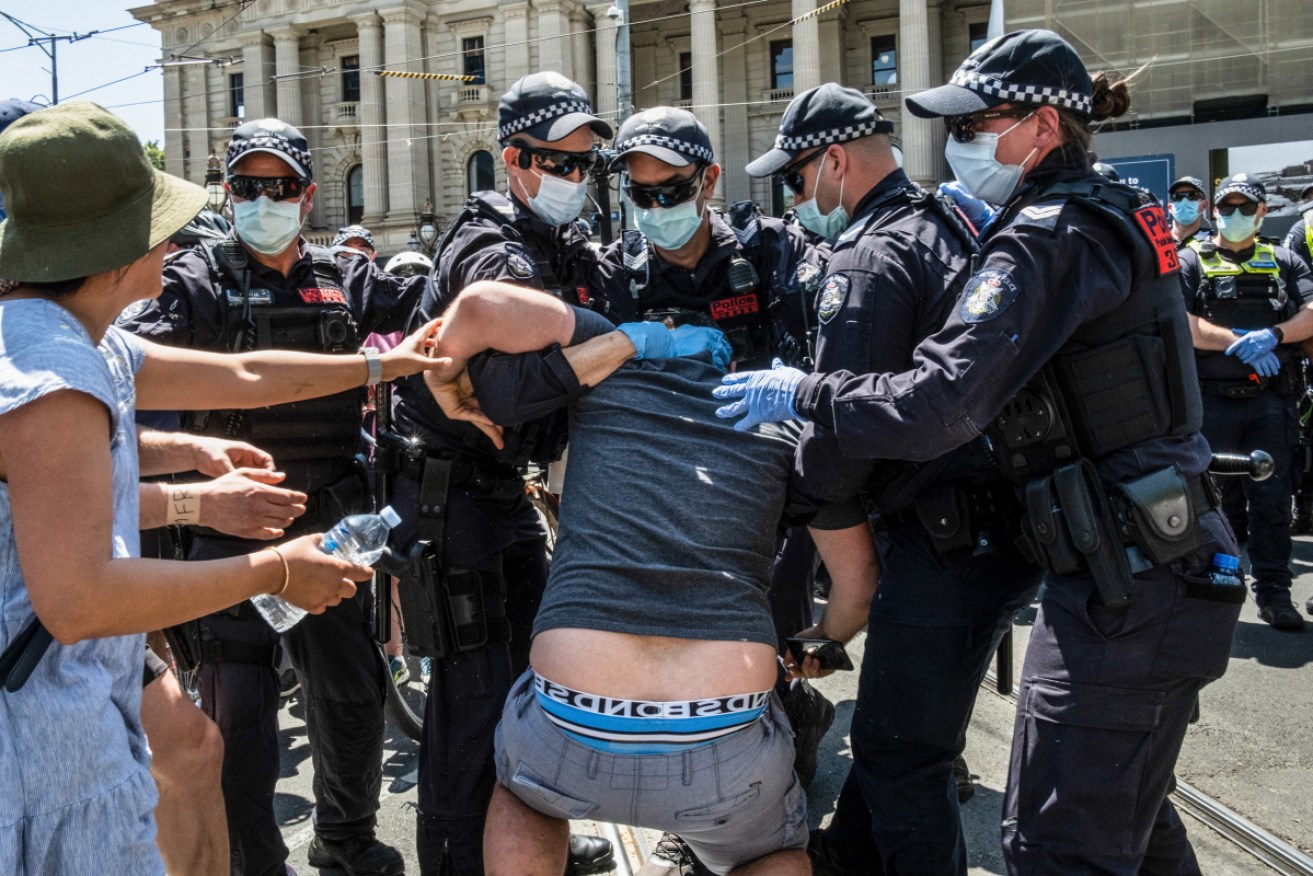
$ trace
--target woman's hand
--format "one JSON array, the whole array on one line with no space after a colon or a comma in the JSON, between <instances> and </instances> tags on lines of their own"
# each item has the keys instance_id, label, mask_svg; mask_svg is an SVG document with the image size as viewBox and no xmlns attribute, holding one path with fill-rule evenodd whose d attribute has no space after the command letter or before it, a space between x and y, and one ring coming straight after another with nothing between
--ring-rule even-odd
<instances>
[{"instance_id":1,"label":"woman's hand","mask_svg":"<svg viewBox=\"0 0 1313 876\"><path fill-rule=\"evenodd\" d=\"M275 556L268 558L276 564L277 578L268 592L275 593L288 602L312 614L322 613L325 609L355 595L357 582L367 581L373 574L371 569L353 565L321 550L322 536L317 534L300 537L276 547L287 563L287 587L280 593L276 593L282 585L282 567Z\"/></svg>"}]
</instances>

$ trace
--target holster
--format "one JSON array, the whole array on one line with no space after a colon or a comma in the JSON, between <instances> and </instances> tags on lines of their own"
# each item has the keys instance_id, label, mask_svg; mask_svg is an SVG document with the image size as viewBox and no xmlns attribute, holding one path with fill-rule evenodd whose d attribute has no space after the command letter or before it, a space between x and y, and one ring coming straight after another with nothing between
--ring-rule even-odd
<instances>
[{"instance_id":1,"label":"holster","mask_svg":"<svg viewBox=\"0 0 1313 876\"><path fill-rule=\"evenodd\" d=\"M194 620L162 630L178 667L185 672L194 672L199 668L202 660L202 642L199 621Z\"/></svg>"},{"instance_id":2,"label":"holster","mask_svg":"<svg viewBox=\"0 0 1313 876\"><path fill-rule=\"evenodd\" d=\"M407 565L406 574L399 576L398 597L405 622L405 636L408 649L416 656L443 659L452 650L445 601L439 598L437 562L431 542L421 541Z\"/></svg>"}]
</instances>

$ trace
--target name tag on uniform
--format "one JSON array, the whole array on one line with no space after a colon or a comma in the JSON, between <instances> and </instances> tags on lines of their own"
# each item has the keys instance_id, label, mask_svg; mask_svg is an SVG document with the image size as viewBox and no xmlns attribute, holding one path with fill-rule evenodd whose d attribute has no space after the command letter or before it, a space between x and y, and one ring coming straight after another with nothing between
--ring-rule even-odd
<instances>
[{"instance_id":1,"label":"name tag on uniform","mask_svg":"<svg viewBox=\"0 0 1313 876\"><path fill-rule=\"evenodd\" d=\"M273 305L273 295L271 291L266 289L251 289L247 297L251 305ZM243 296L240 291L230 290L226 290L227 301L230 306L241 306L243 303Z\"/></svg>"},{"instance_id":2,"label":"name tag on uniform","mask_svg":"<svg viewBox=\"0 0 1313 876\"><path fill-rule=\"evenodd\" d=\"M712 319L717 321L730 318L749 315L760 311L756 293L713 301L710 305L710 312Z\"/></svg>"},{"instance_id":3,"label":"name tag on uniform","mask_svg":"<svg viewBox=\"0 0 1313 876\"><path fill-rule=\"evenodd\" d=\"M300 296L306 304L348 304L344 294L340 289L324 288L307 288L298 290Z\"/></svg>"}]
</instances>

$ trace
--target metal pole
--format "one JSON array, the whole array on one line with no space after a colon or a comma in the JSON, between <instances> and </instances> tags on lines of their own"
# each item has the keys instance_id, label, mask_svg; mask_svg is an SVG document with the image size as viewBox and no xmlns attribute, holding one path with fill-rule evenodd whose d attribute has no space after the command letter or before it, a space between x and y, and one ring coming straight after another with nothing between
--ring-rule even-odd
<instances>
[{"instance_id":1,"label":"metal pole","mask_svg":"<svg viewBox=\"0 0 1313 876\"><path fill-rule=\"evenodd\" d=\"M617 75L617 93L618 123L622 123L633 112L632 97L632 78L629 18L629 0L616 0L614 7L618 14L616 41Z\"/></svg>"}]
</instances>

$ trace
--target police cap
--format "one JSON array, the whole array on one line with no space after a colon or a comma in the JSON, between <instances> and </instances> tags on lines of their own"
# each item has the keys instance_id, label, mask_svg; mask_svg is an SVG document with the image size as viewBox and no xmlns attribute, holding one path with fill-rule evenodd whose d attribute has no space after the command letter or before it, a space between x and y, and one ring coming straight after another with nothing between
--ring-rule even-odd
<instances>
[{"instance_id":1,"label":"police cap","mask_svg":"<svg viewBox=\"0 0 1313 876\"><path fill-rule=\"evenodd\" d=\"M929 118L972 114L1006 103L1049 105L1086 115L1092 112L1092 81L1087 69L1071 45L1054 32L1036 29L1015 31L986 42L964 60L947 84L907 97L904 102L915 116Z\"/></svg>"},{"instance_id":2,"label":"police cap","mask_svg":"<svg viewBox=\"0 0 1313 876\"><path fill-rule=\"evenodd\" d=\"M587 125L598 135L606 140L612 137L612 127L594 115L587 95L580 86L560 73L548 71L531 74L520 79L501 97L498 112L498 139L504 144L517 134L523 134L543 142L555 142L563 139L582 126Z\"/></svg>"},{"instance_id":3,"label":"police cap","mask_svg":"<svg viewBox=\"0 0 1313 876\"><path fill-rule=\"evenodd\" d=\"M610 166L613 171L634 152L648 154L669 165L681 167L694 163L709 164L714 163L714 154L709 135L705 127L690 111L672 107L655 107L630 116L620 127L613 145L616 152Z\"/></svg>"},{"instance_id":4,"label":"police cap","mask_svg":"<svg viewBox=\"0 0 1313 876\"><path fill-rule=\"evenodd\" d=\"M1169 193L1175 191L1180 187L1186 186L1195 190L1202 196L1207 197L1207 192L1201 179L1187 175L1179 178L1173 182L1169 188Z\"/></svg>"},{"instance_id":5,"label":"police cap","mask_svg":"<svg viewBox=\"0 0 1313 876\"><path fill-rule=\"evenodd\" d=\"M233 131L226 157L227 168L230 174L243 156L253 153L267 153L282 159L302 178L309 179L313 178L313 163L308 142L298 129L275 118L266 118L242 124Z\"/></svg>"},{"instance_id":6,"label":"police cap","mask_svg":"<svg viewBox=\"0 0 1313 876\"><path fill-rule=\"evenodd\" d=\"M1259 203L1265 203L1267 199L1266 189L1262 183L1245 173L1238 173L1224 179L1219 186L1213 200L1214 205L1220 204L1224 197L1231 194L1241 194L1249 201Z\"/></svg>"},{"instance_id":7,"label":"police cap","mask_svg":"<svg viewBox=\"0 0 1313 876\"><path fill-rule=\"evenodd\" d=\"M340 246L353 239L361 239L372 250L376 249L373 237L370 231L362 225L355 224L346 226L340 228L332 241L332 246Z\"/></svg>"},{"instance_id":8,"label":"police cap","mask_svg":"<svg viewBox=\"0 0 1313 876\"><path fill-rule=\"evenodd\" d=\"M888 134L893 132L893 123L882 116L871 101L860 91L833 83L827 83L808 90L795 97L785 112L772 150L747 165L746 171L751 177L762 178L777 173L801 154L815 148L856 140L874 134Z\"/></svg>"}]
</instances>

